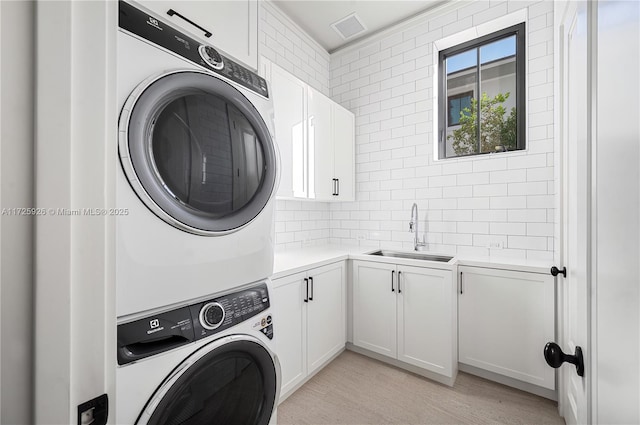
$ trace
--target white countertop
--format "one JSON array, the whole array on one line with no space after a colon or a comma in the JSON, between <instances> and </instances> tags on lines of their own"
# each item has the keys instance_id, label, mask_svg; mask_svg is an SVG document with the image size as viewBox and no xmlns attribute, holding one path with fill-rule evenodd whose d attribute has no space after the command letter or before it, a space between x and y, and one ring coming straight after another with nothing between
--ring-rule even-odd
<instances>
[{"instance_id":1,"label":"white countertop","mask_svg":"<svg viewBox=\"0 0 640 425\"><path fill-rule=\"evenodd\" d=\"M372 257L365 254L380 249L375 247L334 245L317 245L294 250L276 251L274 262L274 272L273 279L305 271L311 268L349 259L366 260L399 263L410 265L424 265L423 260L415 260L386 257ZM430 262L429 267L443 268L450 269L458 265L501 269L548 274L552 262L525 259L501 257L485 257L462 255L456 255L453 260L447 263L440 263ZM429 253L427 250L420 253Z\"/></svg>"}]
</instances>

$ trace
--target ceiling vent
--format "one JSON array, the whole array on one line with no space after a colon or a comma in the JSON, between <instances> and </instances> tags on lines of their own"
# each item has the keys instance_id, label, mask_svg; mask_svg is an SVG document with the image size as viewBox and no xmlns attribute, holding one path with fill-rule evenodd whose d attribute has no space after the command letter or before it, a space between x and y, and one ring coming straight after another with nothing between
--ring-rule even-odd
<instances>
[{"instance_id":1,"label":"ceiling vent","mask_svg":"<svg viewBox=\"0 0 640 425\"><path fill-rule=\"evenodd\" d=\"M346 40L352 38L357 35L363 33L367 29L355 12L347 16L332 24L331 23L331 27L340 35L342 39Z\"/></svg>"}]
</instances>

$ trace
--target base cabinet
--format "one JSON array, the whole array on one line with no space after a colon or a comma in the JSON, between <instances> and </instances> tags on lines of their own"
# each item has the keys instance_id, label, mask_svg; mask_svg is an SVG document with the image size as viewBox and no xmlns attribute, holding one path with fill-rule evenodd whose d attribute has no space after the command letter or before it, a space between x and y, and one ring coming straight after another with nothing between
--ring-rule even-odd
<instances>
[{"instance_id":1,"label":"base cabinet","mask_svg":"<svg viewBox=\"0 0 640 425\"><path fill-rule=\"evenodd\" d=\"M311 269L305 272L279 278L274 280L274 329L277 351L281 367L281 400L285 398L307 378L321 367L332 357L344 349L346 341L346 278L344 261Z\"/></svg>"},{"instance_id":2,"label":"base cabinet","mask_svg":"<svg viewBox=\"0 0 640 425\"><path fill-rule=\"evenodd\" d=\"M456 306L455 288L453 271L365 261L353 261L353 344L357 346L443 376L451 378L455 375L457 369Z\"/></svg>"},{"instance_id":3,"label":"base cabinet","mask_svg":"<svg viewBox=\"0 0 640 425\"><path fill-rule=\"evenodd\" d=\"M543 351L546 342L555 340L555 285L553 276L543 274L465 266L460 266L459 271L459 362L551 390L555 390L555 370L549 367L544 360Z\"/></svg>"}]
</instances>

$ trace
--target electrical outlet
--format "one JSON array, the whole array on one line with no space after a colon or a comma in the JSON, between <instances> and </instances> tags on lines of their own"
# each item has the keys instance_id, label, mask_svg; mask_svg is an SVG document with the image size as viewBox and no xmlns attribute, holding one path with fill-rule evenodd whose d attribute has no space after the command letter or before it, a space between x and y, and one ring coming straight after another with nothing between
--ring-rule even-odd
<instances>
[{"instance_id":1,"label":"electrical outlet","mask_svg":"<svg viewBox=\"0 0 640 425\"><path fill-rule=\"evenodd\" d=\"M360 235L357 235L357 239L358 241L362 241L366 240L366 235L362 234L358 234Z\"/></svg>"},{"instance_id":2,"label":"electrical outlet","mask_svg":"<svg viewBox=\"0 0 640 425\"><path fill-rule=\"evenodd\" d=\"M488 245L488 248L493 249L503 249L504 246L503 241L490 241Z\"/></svg>"}]
</instances>

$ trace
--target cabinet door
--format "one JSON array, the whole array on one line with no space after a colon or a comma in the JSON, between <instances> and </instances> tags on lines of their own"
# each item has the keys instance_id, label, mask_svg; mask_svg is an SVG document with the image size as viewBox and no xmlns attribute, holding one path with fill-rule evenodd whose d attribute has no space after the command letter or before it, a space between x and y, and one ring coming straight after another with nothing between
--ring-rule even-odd
<instances>
[{"instance_id":1,"label":"cabinet door","mask_svg":"<svg viewBox=\"0 0 640 425\"><path fill-rule=\"evenodd\" d=\"M353 261L353 343L357 346L394 358L396 357L396 348L397 344L396 337L396 293L397 287L395 265L363 261Z\"/></svg>"},{"instance_id":2,"label":"cabinet door","mask_svg":"<svg viewBox=\"0 0 640 425\"><path fill-rule=\"evenodd\" d=\"M398 359L413 365L447 376L451 377L453 368L455 337L455 289L451 271L404 266L398 266Z\"/></svg>"},{"instance_id":3,"label":"cabinet door","mask_svg":"<svg viewBox=\"0 0 640 425\"><path fill-rule=\"evenodd\" d=\"M355 118L353 113L337 104L334 104L333 127L334 155L334 176L338 181L338 196L335 198L342 201L350 201L355 199L355 159L354 155L355 145Z\"/></svg>"},{"instance_id":4,"label":"cabinet door","mask_svg":"<svg viewBox=\"0 0 640 425\"><path fill-rule=\"evenodd\" d=\"M553 390L555 386L555 370L546 365L542 352L545 343L554 340L555 286L553 277L549 275L472 267L460 267L461 277L461 292L458 296L459 308L459 362L507 376Z\"/></svg>"},{"instance_id":5,"label":"cabinet door","mask_svg":"<svg viewBox=\"0 0 640 425\"><path fill-rule=\"evenodd\" d=\"M277 196L287 198L298 197L307 198L307 171L306 116L306 85L302 82L284 70L274 64L270 64L270 73L271 87L274 105L275 139L280 155L280 183Z\"/></svg>"},{"instance_id":6,"label":"cabinet door","mask_svg":"<svg viewBox=\"0 0 640 425\"><path fill-rule=\"evenodd\" d=\"M334 186L333 182L334 162L332 118L333 101L309 86L308 91L308 138L309 160L309 197L318 200L334 200Z\"/></svg>"},{"instance_id":7,"label":"cabinet door","mask_svg":"<svg viewBox=\"0 0 640 425\"><path fill-rule=\"evenodd\" d=\"M257 32L258 24L258 4L257 0L186 1L182 0L167 1L143 0L138 2L153 12L161 19L185 31L200 41L210 44L252 68L257 69L258 36ZM205 37L203 31L176 15L170 16L166 13L170 8L212 33L211 37Z\"/></svg>"},{"instance_id":8,"label":"cabinet door","mask_svg":"<svg viewBox=\"0 0 640 425\"><path fill-rule=\"evenodd\" d=\"M304 299L306 295L306 287L304 283L305 273L300 273L294 275L281 278L273 281L274 293L272 297L274 310L274 336L282 373L281 390L281 397L286 395L307 376L306 357L306 315Z\"/></svg>"},{"instance_id":9,"label":"cabinet door","mask_svg":"<svg viewBox=\"0 0 640 425\"><path fill-rule=\"evenodd\" d=\"M308 373L312 373L334 355L344 348L346 341L345 269L344 262L340 262L309 270L308 274L309 282L309 300L307 304L307 326L308 334L307 345Z\"/></svg>"}]
</instances>

